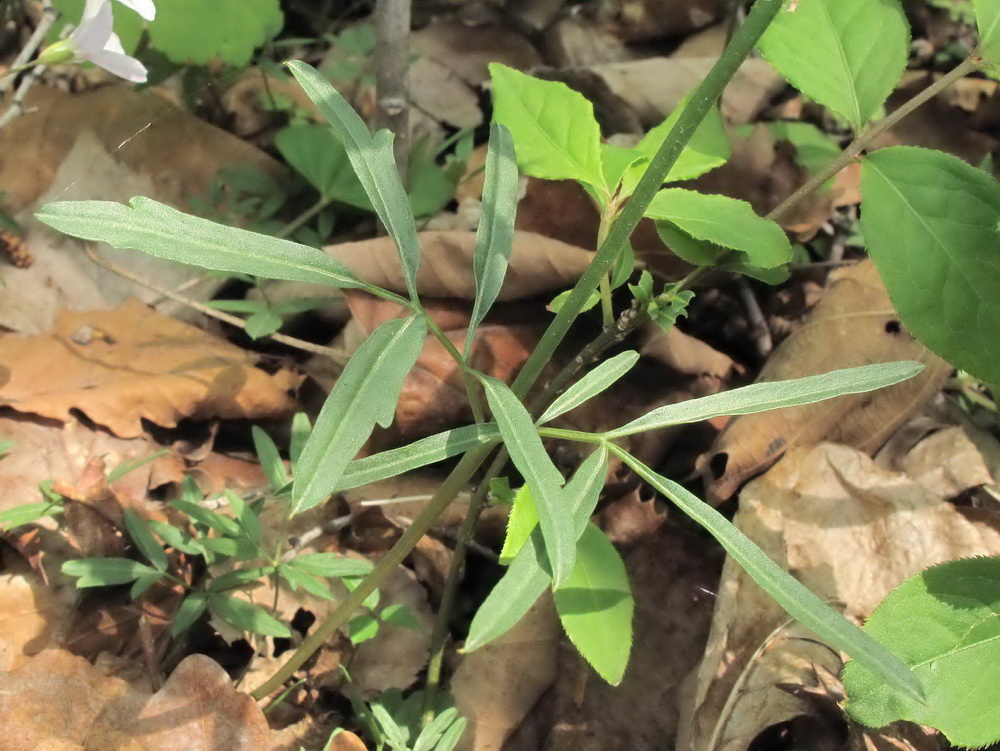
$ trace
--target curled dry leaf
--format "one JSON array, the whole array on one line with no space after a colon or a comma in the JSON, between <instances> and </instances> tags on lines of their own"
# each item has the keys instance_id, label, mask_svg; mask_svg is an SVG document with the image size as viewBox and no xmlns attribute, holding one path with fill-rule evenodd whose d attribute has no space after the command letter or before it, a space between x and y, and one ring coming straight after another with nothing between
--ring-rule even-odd
<instances>
[{"instance_id":1,"label":"curled dry leaf","mask_svg":"<svg viewBox=\"0 0 1000 751\"><path fill-rule=\"evenodd\" d=\"M508 271L498 301L502 302L527 297L571 286L588 267L592 255L581 248L530 232L516 232ZM421 264L417 277L417 286L422 296L473 300L476 290L472 263L476 233L457 231L426 231L419 234L421 249ZM405 294L406 288L394 242L388 236L372 239L326 246L326 252L347 265L354 274L366 281Z\"/></svg>"},{"instance_id":2,"label":"curled dry leaf","mask_svg":"<svg viewBox=\"0 0 1000 751\"><path fill-rule=\"evenodd\" d=\"M122 749L149 751L266 751L271 748L271 732L262 712L248 695L236 691L224 670L207 656L191 655L178 666L161 690L151 696L131 688L124 680L107 677L83 659L62 651L46 650L12 672L0 674L0 722L4 729L4 746L7 751L36 751L40 748L75 748L87 751Z\"/></svg>"},{"instance_id":3,"label":"curled dry leaf","mask_svg":"<svg viewBox=\"0 0 1000 751\"><path fill-rule=\"evenodd\" d=\"M62 314L51 334L34 336L8 335L0 337L0 372L5 380L0 388L0 402L18 411L66 421L75 408L122 438L142 435L142 419L171 428L183 417L269 418L286 414L295 406L287 391L296 384L297 377L283 370L271 375L255 367L253 356L222 339L148 309L133 299L116 309Z\"/></svg>"},{"instance_id":4,"label":"curled dry leaf","mask_svg":"<svg viewBox=\"0 0 1000 751\"><path fill-rule=\"evenodd\" d=\"M951 366L928 350L902 327L872 262L867 260L831 275L832 285L803 325L773 352L757 381L777 381L873 363L912 360L924 363L926 368L915 377L900 384L871 393L845 396L815 404L734 418L720 435L703 464L711 498L718 500L729 498L748 478L770 466L779 456L794 447L812 445L824 440L837 441L870 453L878 449L901 424L940 388L951 372Z\"/></svg>"},{"instance_id":5,"label":"curled dry leaf","mask_svg":"<svg viewBox=\"0 0 1000 751\"><path fill-rule=\"evenodd\" d=\"M539 698L556 680L558 644L562 634L550 595L545 594L511 630L491 643L463 657L451 681L451 690L460 714L470 722L461 747L467 751L500 751L506 738L516 729Z\"/></svg>"},{"instance_id":6,"label":"curled dry leaf","mask_svg":"<svg viewBox=\"0 0 1000 751\"><path fill-rule=\"evenodd\" d=\"M847 616L858 621L868 615L887 593L905 579L928 566L954 558L1000 554L1000 526L996 510L959 509L906 474L881 469L867 455L847 446L826 443L790 451L777 465L742 491L736 525L773 559L780 562L820 598L841 607ZM763 729L809 711L809 704L776 683L816 688L820 669L838 675L843 661L836 652L787 619L787 615L730 559L724 568L711 635L677 748L699 751L743 751ZM986 467L981 463L955 479L965 490L982 482Z\"/></svg>"}]
</instances>

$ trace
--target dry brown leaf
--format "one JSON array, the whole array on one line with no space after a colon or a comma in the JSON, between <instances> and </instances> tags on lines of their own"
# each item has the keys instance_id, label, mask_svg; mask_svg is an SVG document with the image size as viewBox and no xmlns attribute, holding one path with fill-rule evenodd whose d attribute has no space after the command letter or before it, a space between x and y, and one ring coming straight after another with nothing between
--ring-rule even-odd
<instances>
[{"instance_id":1,"label":"dry brown leaf","mask_svg":"<svg viewBox=\"0 0 1000 751\"><path fill-rule=\"evenodd\" d=\"M588 267L592 254L563 242L529 232L516 232L508 271L498 301L502 302L531 296L571 286ZM472 300L475 296L475 283L472 262L476 233L452 231L427 231L419 233L421 249L421 263L416 285L423 296ZM406 288L394 242L387 237L326 246L326 252L344 263L358 276L368 282L405 294Z\"/></svg>"},{"instance_id":2,"label":"dry brown leaf","mask_svg":"<svg viewBox=\"0 0 1000 751\"><path fill-rule=\"evenodd\" d=\"M88 751L265 751L271 747L271 733L261 710L248 695L237 692L222 667L203 655L191 655L180 664L160 691L150 696L131 688L124 680L107 677L83 659L62 651L46 650L12 672L0 674L0 722L4 729L5 751L36 751L40 748L78 748Z\"/></svg>"},{"instance_id":3,"label":"dry brown leaf","mask_svg":"<svg viewBox=\"0 0 1000 751\"><path fill-rule=\"evenodd\" d=\"M134 299L116 309L63 314L52 333L38 336L8 335L0 337L0 368L5 380L0 389L0 403L21 411L66 421L74 408L123 438L142 435L142 418L169 428L185 417L275 417L288 413L295 405L287 392L297 379L285 370L272 376L253 366L253 356L222 339L148 309Z\"/></svg>"},{"instance_id":4,"label":"dry brown leaf","mask_svg":"<svg viewBox=\"0 0 1000 751\"><path fill-rule=\"evenodd\" d=\"M903 329L873 264L868 260L831 274L832 284L805 323L773 352L757 381L772 381L802 377L841 368L902 360L914 360L927 365L919 375L903 383L872 393L845 396L815 404L738 417L728 424L705 459L704 467L711 497L721 501L731 496L745 480L771 465L780 456L793 447L812 445L824 440L839 441L871 454L943 384L952 367L929 351Z\"/></svg>"},{"instance_id":5,"label":"dry brown leaf","mask_svg":"<svg viewBox=\"0 0 1000 751\"><path fill-rule=\"evenodd\" d=\"M513 628L493 642L463 657L451 681L451 690L460 714L468 720L468 727L459 748L465 751L500 751L506 738L516 729L539 698L555 681L557 673L557 653L561 630L550 595L545 594Z\"/></svg>"},{"instance_id":6,"label":"dry brown leaf","mask_svg":"<svg viewBox=\"0 0 1000 751\"><path fill-rule=\"evenodd\" d=\"M847 446L827 443L791 451L767 474L745 487L735 524L770 556L790 571L823 600L838 604L848 617L858 620L868 615L892 588L927 566L955 558L1000 553L1000 521L996 513L954 507L907 475L881 469L868 456ZM678 749L689 751L743 751L759 732L774 724L810 711L808 703L775 685L786 684L817 688L822 670L839 675L841 657L790 619L731 559L725 564L711 636ZM979 482L983 468L964 477L965 487Z\"/></svg>"},{"instance_id":7,"label":"dry brown leaf","mask_svg":"<svg viewBox=\"0 0 1000 751\"><path fill-rule=\"evenodd\" d=\"M69 587L47 587L39 576L23 567L8 566L0 577L0 672L14 669L24 663L26 659L54 645L58 630L64 623L75 595Z\"/></svg>"},{"instance_id":8,"label":"dry brown leaf","mask_svg":"<svg viewBox=\"0 0 1000 751\"><path fill-rule=\"evenodd\" d=\"M618 12L615 20L617 28L624 38L631 42L641 42L675 36L685 36L718 20L726 10L725 0L621 0L618 4Z\"/></svg>"},{"instance_id":9,"label":"dry brown leaf","mask_svg":"<svg viewBox=\"0 0 1000 751\"><path fill-rule=\"evenodd\" d=\"M481 86L489 80L488 63L499 62L520 70L526 70L540 64L542 60L532 44L522 35L501 24L482 24L472 25L439 17L411 35L411 46L414 53L434 61L450 70L463 81L472 86Z\"/></svg>"}]
</instances>

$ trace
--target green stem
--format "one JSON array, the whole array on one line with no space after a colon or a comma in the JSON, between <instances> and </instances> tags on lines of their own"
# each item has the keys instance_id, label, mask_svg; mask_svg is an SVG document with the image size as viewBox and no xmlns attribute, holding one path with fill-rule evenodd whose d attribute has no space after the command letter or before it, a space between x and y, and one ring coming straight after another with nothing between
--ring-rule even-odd
<instances>
[{"instance_id":1,"label":"green stem","mask_svg":"<svg viewBox=\"0 0 1000 751\"><path fill-rule=\"evenodd\" d=\"M599 435L587 432L563 429L549 428L538 428L537 431L540 436L562 440L595 444L599 445L607 441Z\"/></svg>"},{"instance_id":2,"label":"green stem","mask_svg":"<svg viewBox=\"0 0 1000 751\"><path fill-rule=\"evenodd\" d=\"M852 141L842 153L768 214L766 218L777 221L784 217L792 208L821 187L855 159L881 135L919 107L960 79L977 70L982 62L977 56L972 55L947 74L934 82L918 94L881 120L870 125Z\"/></svg>"},{"instance_id":3,"label":"green stem","mask_svg":"<svg viewBox=\"0 0 1000 751\"><path fill-rule=\"evenodd\" d=\"M462 376L464 385L472 410L474 418L477 423L485 423L485 414L479 394L479 387L466 359L431 317L422 309L414 306L415 311L424 315L429 329L459 366Z\"/></svg>"},{"instance_id":4,"label":"green stem","mask_svg":"<svg viewBox=\"0 0 1000 751\"><path fill-rule=\"evenodd\" d=\"M577 282L513 384L514 393L523 398L539 376L604 275L608 272L681 153L728 83L783 5L784 0L757 0L746 20L700 86L692 95L602 244L587 270ZM252 696L257 699L263 698L278 688L347 621L351 614L390 574L407 556L485 460L491 448L488 444L469 451L444 481L429 503L375 568L358 586L303 642L293 655L272 677L253 692Z\"/></svg>"},{"instance_id":5,"label":"green stem","mask_svg":"<svg viewBox=\"0 0 1000 751\"><path fill-rule=\"evenodd\" d=\"M33 61L32 62L9 69L0 77L0 83L19 74L35 67L37 63Z\"/></svg>"},{"instance_id":6,"label":"green stem","mask_svg":"<svg viewBox=\"0 0 1000 751\"><path fill-rule=\"evenodd\" d=\"M285 238L291 235L306 223L316 216L332 202L324 197L321 197L317 202L297 216L292 220L275 235L279 238Z\"/></svg>"}]
</instances>

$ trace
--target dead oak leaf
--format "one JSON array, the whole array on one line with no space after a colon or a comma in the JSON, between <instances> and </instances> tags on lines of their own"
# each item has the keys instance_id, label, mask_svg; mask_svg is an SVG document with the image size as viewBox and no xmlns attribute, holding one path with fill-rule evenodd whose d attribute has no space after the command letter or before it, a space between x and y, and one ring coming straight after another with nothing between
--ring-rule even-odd
<instances>
[{"instance_id":1,"label":"dead oak leaf","mask_svg":"<svg viewBox=\"0 0 1000 751\"><path fill-rule=\"evenodd\" d=\"M46 650L10 673L0 674L0 724L4 729L4 748L8 751L35 751L39 748L77 748L87 751L253 751L265 751L272 747L271 732L262 712L248 695L236 691L224 670L207 656L191 655L178 666L160 691L150 696L130 687L124 680L107 677L83 659L62 651Z\"/></svg>"},{"instance_id":2,"label":"dead oak leaf","mask_svg":"<svg viewBox=\"0 0 1000 751\"><path fill-rule=\"evenodd\" d=\"M260 418L282 416L294 407L287 390L295 385L296 377L283 369L272 376L255 367L253 356L220 338L151 310L134 299L115 309L61 314L52 333L32 337L13 334L0 337L0 375L5 379L0 389L0 403L22 412L67 421L75 408L122 438L142 435L142 419L171 428L183 417Z\"/></svg>"}]
</instances>

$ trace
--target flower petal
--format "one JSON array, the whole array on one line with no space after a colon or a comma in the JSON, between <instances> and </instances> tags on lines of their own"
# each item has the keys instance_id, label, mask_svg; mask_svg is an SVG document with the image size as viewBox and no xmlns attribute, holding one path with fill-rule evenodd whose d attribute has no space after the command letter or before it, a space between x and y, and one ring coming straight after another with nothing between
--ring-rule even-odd
<instances>
[{"instance_id":1,"label":"flower petal","mask_svg":"<svg viewBox=\"0 0 1000 751\"><path fill-rule=\"evenodd\" d=\"M146 20L150 21L154 20L156 11L153 0L118 0L124 5L135 11Z\"/></svg>"},{"instance_id":2,"label":"flower petal","mask_svg":"<svg viewBox=\"0 0 1000 751\"><path fill-rule=\"evenodd\" d=\"M88 54L83 57L119 77L134 83L144 83L147 79L148 72L145 66L138 60L125 54L109 49L105 49ZM120 48L122 43L115 37L116 46Z\"/></svg>"},{"instance_id":3,"label":"flower petal","mask_svg":"<svg viewBox=\"0 0 1000 751\"><path fill-rule=\"evenodd\" d=\"M109 0L87 0L83 16L80 23L68 39L78 54L82 57L86 57L91 53L103 50L113 35L113 16Z\"/></svg>"}]
</instances>

